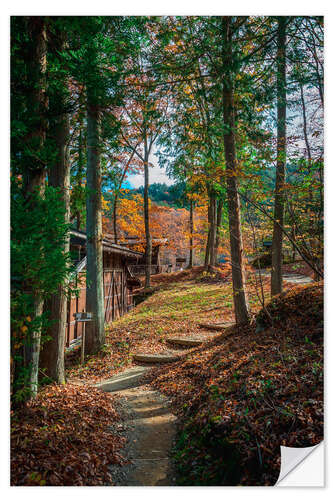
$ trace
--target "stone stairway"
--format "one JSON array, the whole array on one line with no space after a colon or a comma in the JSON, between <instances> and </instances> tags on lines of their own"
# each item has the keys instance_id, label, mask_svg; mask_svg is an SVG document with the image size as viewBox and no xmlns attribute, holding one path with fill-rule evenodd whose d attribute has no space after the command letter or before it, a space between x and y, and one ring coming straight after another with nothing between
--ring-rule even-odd
<instances>
[{"instance_id":1,"label":"stone stairway","mask_svg":"<svg viewBox=\"0 0 333 500\"><path fill-rule=\"evenodd\" d=\"M171 352L153 354L149 353L135 353L133 356L133 360L139 363L143 363L156 364L174 362L179 360L183 357L183 353L181 354L177 351L169 351ZM184 350L199 346L210 341L213 337L208 338L200 337L167 337L166 342L171 345L184 348ZM199 323L199 327L203 329L215 331L226 331L236 324L232 322L226 322L222 323Z\"/></svg>"},{"instance_id":2,"label":"stone stairway","mask_svg":"<svg viewBox=\"0 0 333 500\"><path fill-rule=\"evenodd\" d=\"M154 354L137 353L133 355L133 359L137 362L148 363L165 363L177 361L181 359L183 354L181 354L177 351L169 351L171 352ZM199 337L200 338L188 337L167 337L166 342L171 345L188 349L199 346L209 341L210 339Z\"/></svg>"}]
</instances>

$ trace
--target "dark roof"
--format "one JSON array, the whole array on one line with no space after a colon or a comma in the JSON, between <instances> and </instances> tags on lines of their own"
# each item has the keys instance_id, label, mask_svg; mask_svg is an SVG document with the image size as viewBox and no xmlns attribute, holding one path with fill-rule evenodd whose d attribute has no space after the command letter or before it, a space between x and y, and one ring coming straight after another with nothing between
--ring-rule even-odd
<instances>
[{"instance_id":1,"label":"dark roof","mask_svg":"<svg viewBox=\"0 0 333 500\"><path fill-rule=\"evenodd\" d=\"M125 255L131 257L142 257L144 253L136 251L117 244L111 243L103 238L103 250L107 252ZM74 243L83 243L85 246L87 237L85 232L75 229L70 230L71 241Z\"/></svg>"},{"instance_id":2,"label":"dark roof","mask_svg":"<svg viewBox=\"0 0 333 500\"><path fill-rule=\"evenodd\" d=\"M145 245L147 241L143 238L131 237L126 237L126 242L121 242L118 244L123 245L127 245L131 246L138 245L138 244ZM164 245L168 243L168 239L166 238L153 238L151 239L153 247L154 246L159 246Z\"/></svg>"},{"instance_id":3,"label":"dark roof","mask_svg":"<svg viewBox=\"0 0 333 500\"><path fill-rule=\"evenodd\" d=\"M144 237L132 236L126 236L123 238L127 241L124 242L120 240L119 245L123 246L130 245L144 244L147 242L146 241ZM168 238L152 238L152 243L156 245L160 245L168 243ZM106 241L110 242L114 242L114 233L106 233L104 237Z\"/></svg>"}]
</instances>

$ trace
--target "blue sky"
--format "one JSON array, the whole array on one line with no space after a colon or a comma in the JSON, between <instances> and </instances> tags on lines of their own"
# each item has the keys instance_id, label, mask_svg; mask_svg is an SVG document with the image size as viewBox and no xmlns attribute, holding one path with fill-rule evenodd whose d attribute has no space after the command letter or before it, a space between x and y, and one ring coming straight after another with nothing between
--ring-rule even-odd
<instances>
[{"instance_id":1,"label":"blue sky","mask_svg":"<svg viewBox=\"0 0 333 500\"><path fill-rule=\"evenodd\" d=\"M153 153L150 160L154 167L150 168L149 175L149 184L158 183L164 183L168 185L174 184L174 180L171 180L166 174L165 169L160 167L158 163L158 160L155 154ZM130 175L123 187L128 187L137 188L144 185L144 173L137 175Z\"/></svg>"}]
</instances>

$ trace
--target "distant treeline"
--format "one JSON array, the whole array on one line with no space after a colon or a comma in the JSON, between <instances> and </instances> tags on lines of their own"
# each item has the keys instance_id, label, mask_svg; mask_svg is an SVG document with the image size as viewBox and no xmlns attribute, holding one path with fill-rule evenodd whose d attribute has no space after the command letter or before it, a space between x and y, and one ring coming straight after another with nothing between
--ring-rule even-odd
<instances>
[{"instance_id":1,"label":"distant treeline","mask_svg":"<svg viewBox=\"0 0 333 500\"><path fill-rule=\"evenodd\" d=\"M186 197L186 184L183 182L179 182L169 186L164 183L152 183L149 187L149 197L151 201L159 205L164 205L171 206L177 208L188 208L187 206L189 203ZM143 197L144 191L144 187L140 186L139 188L130 190L134 194L141 194Z\"/></svg>"}]
</instances>

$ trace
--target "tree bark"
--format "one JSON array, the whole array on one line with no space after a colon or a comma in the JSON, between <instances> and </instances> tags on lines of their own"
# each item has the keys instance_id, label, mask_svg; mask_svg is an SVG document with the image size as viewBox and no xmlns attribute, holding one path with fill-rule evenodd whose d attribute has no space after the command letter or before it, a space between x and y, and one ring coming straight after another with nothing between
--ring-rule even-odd
<instances>
[{"instance_id":1,"label":"tree bark","mask_svg":"<svg viewBox=\"0 0 333 500\"><path fill-rule=\"evenodd\" d=\"M67 316L67 298L65 292L66 282L61 286L59 286L58 293L53 296L47 303L50 314L51 325L48 330L48 335L52 338L45 345L41 353L41 364L44 370L49 377L58 383L65 384L65 373L64 358L65 340ZM49 185L60 189L59 195L62 197L65 211L64 216L64 223L68 225L70 218L70 170L67 147L67 142L69 135L69 115L64 111L61 115L56 118L56 122L54 128L57 156L55 163L51 166L49 176ZM64 254L68 254L70 249L70 240L68 235L63 245L62 250ZM63 111L65 107L65 99L62 90L59 91L63 94L59 96L59 106ZM63 43L58 49L63 50Z\"/></svg>"},{"instance_id":2,"label":"tree bark","mask_svg":"<svg viewBox=\"0 0 333 500\"><path fill-rule=\"evenodd\" d=\"M100 112L96 104L95 100L91 98L91 92L88 88L87 111L87 196L86 200L87 218L87 274L86 297L86 311L92 313L94 319L86 324L85 347L85 353L90 354L96 352L102 347L105 342L104 317L103 263L102 230L101 176L100 157Z\"/></svg>"},{"instance_id":3,"label":"tree bark","mask_svg":"<svg viewBox=\"0 0 333 500\"><path fill-rule=\"evenodd\" d=\"M24 173L24 186L27 198L35 189L44 194L46 175L45 163L40 154L45 143L47 126L46 116L47 102L46 92L47 40L45 21L43 17L29 17L28 22L28 31L30 40L35 40L31 45L30 59L28 60L30 79L32 83L31 92L27 100L28 114L34 118L33 123L31 123L32 130L29 131L27 141L30 147L35 153L30 159L30 163Z\"/></svg>"},{"instance_id":4,"label":"tree bark","mask_svg":"<svg viewBox=\"0 0 333 500\"><path fill-rule=\"evenodd\" d=\"M276 170L275 193L274 218L272 250L271 292L272 297L282 292L282 266L283 256L282 252L283 236L282 228L284 227L284 211L285 197L284 193L285 175L286 153L286 52L286 17L278 17L277 48L277 159Z\"/></svg>"},{"instance_id":5,"label":"tree bark","mask_svg":"<svg viewBox=\"0 0 333 500\"><path fill-rule=\"evenodd\" d=\"M209 263L208 267L209 269L214 267L216 260L216 246L215 248L217 229L217 202L215 194L211 194L211 213L212 217L211 222L211 232L209 244L210 247L209 252Z\"/></svg>"},{"instance_id":6,"label":"tree bark","mask_svg":"<svg viewBox=\"0 0 333 500\"><path fill-rule=\"evenodd\" d=\"M46 92L46 63L47 41L45 21L43 17L29 17L28 24L28 30L30 39L35 41L31 47L30 64L31 77L33 84L33 88L28 105L30 109L30 113L35 119L35 126L30 135L37 159L25 173L24 178L25 192L27 199L33 191L38 192L42 198L45 193L46 171L45 164L38 157L43 149L45 143L47 126L46 117L46 109L47 105ZM38 390L38 381L41 335L41 325L32 332L30 343L24 346L24 353L25 365L29 372L29 385L30 393L28 398L36 398ZM26 283L28 293L33 293L34 313L34 318L39 318L43 315L44 298L41 294L30 289L29 283Z\"/></svg>"},{"instance_id":7,"label":"tree bark","mask_svg":"<svg viewBox=\"0 0 333 500\"><path fill-rule=\"evenodd\" d=\"M216 229L215 248L214 252L215 256L215 264L213 265L218 265L218 258L217 260L218 254L218 249L220 242L220 229L222 221L222 217L223 203L221 198L217 202L217 208Z\"/></svg>"},{"instance_id":8,"label":"tree bark","mask_svg":"<svg viewBox=\"0 0 333 500\"><path fill-rule=\"evenodd\" d=\"M319 94L322 106L324 109L324 90L323 86L324 82L323 83L323 78L320 73L320 71L319 64L322 68L322 66L319 62L318 56L317 54L316 45L311 29L309 29L313 42L313 50L311 50L313 56L314 56L316 72L317 81Z\"/></svg>"},{"instance_id":9,"label":"tree bark","mask_svg":"<svg viewBox=\"0 0 333 500\"><path fill-rule=\"evenodd\" d=\"M190 248L189 249L189 263L188 267L190 270L193 266L193 220L193 201L191 198L190 202L190 206L189 223L189 230L190 234L189 243Z\"/></svg>"},{"instance_id":10,"label":"tree bark","mask_svg":"<svg viewBox=\"0 0 333 500\"><path fill-rule=\"evenodd\" d=\"M79 187L78 194L81 195L82 184L83 172L83 146L82 133L83 135L82 128L82 124L80 119L79 145L78 158L78 185ZM76 226L78 230L80 230L81 224L81 214L80 209L78 209L76 215L77 219L76 223L77 222Z\"/></svg>"},{"instance_id":11,"label":"tree bark","mask_svg":"<svg viewBox=\"0 0 333 500\"><path fill-rule=\"evenodd\" d=\"M226 165L227 181L227 190L228 210L232 272L233 286L233 296L235 311L235 317L238 324L249 322L249 309L245 284L245 276L243 250L242 236L240 216L240 203L238 194L237 177L237 165L235 143L234 103L233 92L233 84L232 65L233 61L232 50L231 17L223 16L223 36L224 40L223 47L223 107L224 129L224 148Z\"/></svg>"},{"instance_id":12,"label":"tree bark","mask_svg":"<svg viewBox=\"0 0 333 500\"><path fill-rule=\"evenodd\" d=\"M32 333L31 344L25 348L25 357L27 366L30 367L30 379L29 383L30 387L30 397L34 399L37 397L38 389L39 362L40 355L41 335L41 326ZM44 301L42 295L36 295L34 301L34 317L36 318L41 317L43 313Z\"/></svg>"},{"instance_id":13,"label":"tree bark","mask_svg":"<svg viewBox=\"0 0 333 500\"><path fill-rule=\"evenodd\" d=\"M308 160L309 168L312 158L311 151L309 141L308 139L307 124L306 109L305 104L303 86L301 82L300 86L301 100L302 106L303 124L303 128L304 138L306 146Z\"/></svg>"},{"instance_id":14,"label":"tree bark","mask_svg":"<svg viewBox=\"0 0 333 500\"><path fill-rule=\"evenodd\" d=\"M144 155L138 154L137 148L141 141L138 142L134 148L123 135L125 142L130 146L133 153L127 165L128 167L134 154L143 162L144 168L144 214L145 236L145 241L146 245L145 252L145 288L150 288L151 284L151 273L152 251L152 240L150 232L149 213L149 158L152 146L157 136L148 138L146 116L143 116L143 128L139 130L142 134L142 139L144 147ZM149 145L147 144L149 139Z\"/></svg>"},{"instance_id":15,"label":"tree bark","mask_svg":"<svg viewBox=\"0 0 333 500\"><path fill-rule=\"evenodd\" d=\"M312 255L312 259L318 264L318 259L316 258L316 254L318 251L319 242L316 238L316 230L314 222L311 216L311 212L313 203L313 188L311 184L309 187L309 199L310 203L309 214L309 233L311 236L310 242ZM311 172L312 162L312 157L310 145L308 137L307 123L306 108L304 96L303 86L301 82L300 87L302 108L303 122L303 130L307 153L308 167L308 171ZM317 272L314 272L314 277L315 281L320 281L321 277Z\"/></svg>"},{"instance_id":16,"label":"tree bark","mask_svg":"<svg viewBox=\"0 0 333 500\"><path fill-rule=\"evenodd\" d=\"M149 288L151 285L150 277L151 277L152 246L151 233L150 235L149 212L149 155L149 151L146 138L145 137L144 144L144 212L145 234L146 243L145 260L146 264L145 271L145 288Z\"/></svg>"},{"instance_id":17,"label":"tree bark","mask_svg":"<svg viewBox=\"0 0 333 500\"><path fill-rule=\"evenodd\" d=\"M117 228L117 209L118 193L116 192L114 196L113 209L113 224L114 238L114 242L116 245L118 241Z\"/></svg>"},{"instance_id":18,"label":"tree bark","mask_svg":"<svg viewBox=\"0 0 333 500\"><path fill-rule=\"evenodd\" d=\"M211 239L212 221L212 209L211 200L209 197L208 211L208 215L207 213L208 219L208 230L206 246L205 258L204 265L205 269L208 269L210 254L211 245L210 243Z\"/></svg>"}]
</instances>

